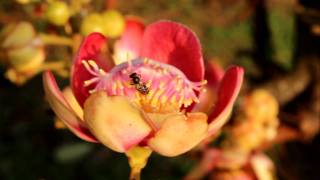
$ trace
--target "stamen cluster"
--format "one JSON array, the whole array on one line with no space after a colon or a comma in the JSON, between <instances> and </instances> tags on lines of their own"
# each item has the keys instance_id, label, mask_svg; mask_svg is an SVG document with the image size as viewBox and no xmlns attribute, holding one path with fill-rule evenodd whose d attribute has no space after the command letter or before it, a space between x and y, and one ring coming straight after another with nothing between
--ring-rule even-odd
<instances>
[{"instance_id":1,"label":"stamen cluster","mask_svg":"<svg viewBox=\"0 0 320 180\"><path fill-rule=\"evenodd\" d=\"M100 69L94 60L83 60L82 62L87 71L94 77L83 82L85 87L95 84L94 88L89 91L91 93L102 90L106 91L109 96L116 95L120 95L128 97L148 112L154 112L179 111L182 106L186 108L194 102L198 103L199 101L195 91L200 91L202 86L207 83L205 80L200 82L192 82L178 69L170 65L158 62L146 58L142 59L137 59L123 63L117 66L109 72L107 73ZM145 83L149 91L147 94L141 94L131 82L130 74L135 73L140 75L142 83Z\"/></svg>"}]
</instances>

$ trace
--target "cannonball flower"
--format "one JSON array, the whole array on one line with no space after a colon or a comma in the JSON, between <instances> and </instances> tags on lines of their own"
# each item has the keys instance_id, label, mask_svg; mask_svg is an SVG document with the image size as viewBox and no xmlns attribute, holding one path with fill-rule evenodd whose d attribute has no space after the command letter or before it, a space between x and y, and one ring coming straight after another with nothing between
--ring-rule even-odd
<instances>
[{"instance_id":1,"label":"cannonball flower","mask_svg":"<svg viewBox=\"0 0 320 180\"><path fill-rule=\"evenodd\" d=\"M118 31L117 36L119 36L119 33L122 33L121 39L115 42L113 47L111 47L111 51L115 50L112 55L114 62L109 62L108 66L112 66L113 63L119 64L125 61L129 58L133 57L133 58L138 56L133 52L137 52L140 47L139 43L143 33L145 26L143 22L139 17L133 16L127 16L124 18L119 19L117 18L102 18L102 15L96 14L99 18L100 23L94 25L101 25L106 21L110 21L108 30L115 25L119 28L117 28L119 30L120 24L126 24L121 31ZM83 112L82 108L79 104L74 95L70 86L66 86L62 91L62 93L65 99L71 107L76 112L79 117L83 117ZM63 129L67 128L63 122L57 116L54 120L55 127L58 129ZM102 34L106 36L106 32L101 32L99 28L97 29L90 23L94 22L87 21L91 24L90 29L91 30L86 33L90 34L90 31L100 32ZM112 17L112 14L120 14L115 12L115 10L108 10L103 13L108 15L110 12ZM91 18L91 15L86 16L86 21ZM108 38L115 38L109 35ZM136 42L132 44L129 42Z\"/></svg>"},{"instance_id":2,"label":"cannonball flower","mask_svg":"<svg viewBox=\"0 0 320 180\"><path fill-rule=\"evenodd\" d=\"M115 151L125 153L129 158L129 162L132 168L142 169L146 162L141 160L141 156L148 156L148 153L141 153L141 148L156 152L165 156L176 156L186 152L197 145L205 138L214 134L227 120L235 100L239 92L243 77L243 71L242 67L232 66L227 70L218 85L216 102L209 114L192 111L192 107L201 102L198 97L204 84L206 84L205 76L205 68L199 41L194 33L182 24L169 21L159 21L149 25L141 31L132 29L126 30L116 44L114 57L121 57L114 62L108 53L107 38L99 33L92 33L85 38L73 62L71 77L71 85L73 93L83 110L83 116L78 116L65 99L58 87L52 73L48 71L43 74L45 92L48 101L59 118L64 121L68 128L79 137L90 142L98 142ZM127 54L126 60L122 56L116 53Z\"/></svg>"}]
</instances>

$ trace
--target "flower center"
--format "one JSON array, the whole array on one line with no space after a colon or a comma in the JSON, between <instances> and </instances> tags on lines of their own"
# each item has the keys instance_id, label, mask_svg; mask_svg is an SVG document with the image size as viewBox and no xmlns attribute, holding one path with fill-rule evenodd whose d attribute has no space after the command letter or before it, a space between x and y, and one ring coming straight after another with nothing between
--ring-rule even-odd
<instances>
[{"instance_id":1,"label":"flower center","mask_svg":"<svg viewBox=\"0 0 320 180\"><path fill-rule=\"evenodd\" d=\"M187 78L181 71L173 66L155 61L145 58L139 58L134 60L125 62L114 67L111 71L107 73L100 69L96 63L92 60L83 60L82 63L90 74L93 75L93 78L85 81L84 86L88 86L95 84L94 88L89 91L91 93L102 90L106 91L109 96L117 95L126 96L128 97L145 111L148 112L179 112L182 106L186 108L194 102L198 103L199 101L195 91L200 91L203 85L206 84L206 80L199 82L190 82Z\"/></svg>"}]
</instances>

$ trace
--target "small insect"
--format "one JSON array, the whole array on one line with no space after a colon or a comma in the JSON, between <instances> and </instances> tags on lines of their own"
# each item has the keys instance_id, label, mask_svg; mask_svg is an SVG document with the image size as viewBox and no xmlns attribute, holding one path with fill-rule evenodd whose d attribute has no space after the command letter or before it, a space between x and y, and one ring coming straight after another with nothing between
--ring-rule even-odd
<instances>
[{"instance_id":1,"label":"small insect","mask_svg":"<svg viewBox=\"0 0 320 180\"><path fill-rule=\"evenodd\" d=\"M141 75L138 74L134 72L132 73L131 73L129 77L130 77L132 82L131 81L131 85L135 85L136 91L137 89L140 93L145 95L149 93L149 89L148 88L144 82L141 82Z\"/></svg>"}]
</instances>

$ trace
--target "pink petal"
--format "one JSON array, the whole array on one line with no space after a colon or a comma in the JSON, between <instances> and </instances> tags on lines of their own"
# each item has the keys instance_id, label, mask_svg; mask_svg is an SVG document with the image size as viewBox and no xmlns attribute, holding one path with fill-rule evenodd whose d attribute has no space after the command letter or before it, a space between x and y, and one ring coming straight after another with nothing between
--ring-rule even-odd
<instances>
[{"instance_id":1,"label":"pink petal","mask_svg":"<svg viewBox=\"0 0 320 180\"><path fill-rule=\"evenodd\" d=\"M145 27L143 22L139 18L130 16L126 18L126 24L125 29L121 37L116 43L114 49L114 57L118 64L122 62L128 61L128 57L130 60L139 57L141 49L142 43L142 38Z\"/></svg>"},{"instance_id":2,"label":"pink petal","mask_svg":"<svg viewBox=\"0 0 320 180\"><path fill-rule=\"evenodd\" d=\"M202 54L201 50L201 46L198 39L195 34L188 28L183 25L174 22L166 21L162 21L151 24L147 27L144 34L143 39L143 43L140 56L150 58L157 61L173 65L183 71L188 78L193 81L201 81L204 77L204 66Z\"/></svg>"},{"instance_id":3,"label":"pink petal","mask_svg":"<svg viewBox=\"0 0 320 180\"><path fill-rule=\"evenodd\" d=\"M43 73L43 83L46 96L47 99L52 108L58 117L58 118L62 120L71 131L80 138L87 141L92 142L98 142L96 139L82 122L76 114L71 108L63 96L61 91L60 90L57 85L54 77L50 71L47 71Z\"/></svg>"},{"instance_id":4,"label":"pink petal","mask_svg":"<svg viewBox=\"0 0 320 180\"><path fill-rule=\"evenodd\" d=\"M242 84L244 71L242 67L233 66L228 69L225 74L218 88L217 97L218 98L215 106L213 111L209 116L208 120L209 124L209 135L212 135L214 133L224 125L228 119L229 115L231 114L232 108L238 94L239 94L240 88Z\"/></svg>"},{"instance_id":5,"label":"pink petal","mask_svg":"<svg viewBox=\"0 0 320 180\"><path fill-rule=\"evenodd\" d=\"M98 66L106 72L113 67L113 63L110 57L108 57L107 39L103 35L99 33L92 33L85 38L82 43L78 51L78 53L73 62L72 70L71 75L71 84L73 92L80 105L83 107L83 104L86 98L90 95L88 90L92 89L92 86L85 87L83 82L92 78L94 76L88 72L82 64L82 60L94 60Z\"/></svg>"}]
</instances>

